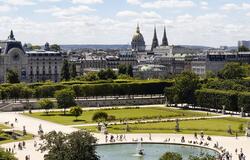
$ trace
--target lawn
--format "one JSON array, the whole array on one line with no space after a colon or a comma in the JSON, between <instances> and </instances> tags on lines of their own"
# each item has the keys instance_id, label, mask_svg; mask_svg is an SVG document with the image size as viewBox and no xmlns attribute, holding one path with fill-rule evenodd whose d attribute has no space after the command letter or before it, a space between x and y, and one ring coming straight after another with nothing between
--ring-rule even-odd
<instances>
[{"instance_id":1,"label":"lawn","mask_svg":"<svg viewBox=\"0 0 250 160\"><path fill-rule=\"evenodd\" d=\"M25 135L27 136L23 136L15 140L11 138L12 137L2 132L1 131L3 129L10 129L10 128L2 124L0 124L0 138L0 139L4 138L2 139L7 139L5 140L0 140L0 145L6 143L16 142L21 141L32 139L32 135L30 134ZM20 134L22 134L22 132L20 131L13 131Z\"/></svg>"},{"instance_id":2,"label":"lawn","mask_svg":"<svg viewBox=\"0 0 250 160\"><path fill-rule=\"evenodd\" d=\"M117 109L119 108L111 109L106 109L94 110L84 111L82 115L78 117L78 121L75 121L75 117L68 112L67 113L66 115L63 115L63 112L50 112L49 115L44 114L46 113L41 112L37 112L30 114L26 113L24 114L35 118L36 118L53 122L66 125L70 125L86 123L94 123L92 120L92 116L93 116L95 112L102 111L108 113L108 115L112 115L115 116L116 121L125 120L130 120L147 119L168 118L177 118L190 117L194 117L207 116L207 113L204 113L187 110L174 109L170 108L157 107L153 107L151 108L129 108ZM209 114L209 116L213 116L215 114Z\"/></svg>"},{"instance_id":3,"label":"lawn","mask_svg":"<svg viewBox=\"0 0 250 160\"><path fill-rule=\"evenodd\" d=\"M0 124L0 130L4 129L8 129L10 128L2 124Z\"/></svg>"},{"instance_id":4,"label":"lawn","mask_svg":"<svg viewBox=\"0 0 250 160\"><path fill-rule=\"evenodd\" d=\"M31 140L33 138L32 134L28 134L26 135L21 137L15 140L16 139L8 138L10 139L0 141L0 145L3 144L7 143L18 142L22 141ZM20 131L16 131L14 132L18 132Z\"/></svg>"},{"instance_id":5,"label":"lawn","mask_svg":"<svg viewBox=\"0 0 250 160\"><path fill-rule=\"evenodd\" d=\"M239 128L240 124L243 124L245 129L247 121L248 120L237 118L233 118L228 118L219 119L197 120L181 121L179 122L180 128L180 132L175 132L175 127L176 123L174 122L165 122L155 123L133 124L129 124L130 132L127 133L167 133L188 134L194 134L194 132L200 133L202 130L205 134L209 135L230 136L235 136L235 131L237 131L239 136L245 135L244 134L244 132L239 132ZM125 133L125 131L126 125L113 125L108 127L108 132L116 134ZM96 127L78 127L81 129L85 129L93 132L97 132ZM227 133L229 126L230 124L232 131L233 129L233 134L231 135Z\"/></svg>"}]
</instances>

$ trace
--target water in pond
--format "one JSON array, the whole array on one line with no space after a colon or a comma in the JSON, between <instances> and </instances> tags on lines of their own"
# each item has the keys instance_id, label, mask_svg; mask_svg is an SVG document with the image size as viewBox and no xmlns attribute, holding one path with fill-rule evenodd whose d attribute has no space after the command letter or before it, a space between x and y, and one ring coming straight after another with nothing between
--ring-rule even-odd
<instances>
[{"instance_id":1,"label":"water in pond","mask_svg":"<svg viewBox=\"0 0 250 160\"><path fill-rule=\"evenodd\" d=\"M142 146L144 150L145 155L141 156L137 153L137 144L116 144L114 145L103 145L97 146L97 152L100 157L101 160L159 160L160 157L166 152L177 152L181 154L183 158L183 160L187 160L190 155L198 156L206 154L217 156L218 156L218 153L212 150L207 149L198 147L196 147L181 145L160 144L143 144Z\"/></svg>"}]
</instances>

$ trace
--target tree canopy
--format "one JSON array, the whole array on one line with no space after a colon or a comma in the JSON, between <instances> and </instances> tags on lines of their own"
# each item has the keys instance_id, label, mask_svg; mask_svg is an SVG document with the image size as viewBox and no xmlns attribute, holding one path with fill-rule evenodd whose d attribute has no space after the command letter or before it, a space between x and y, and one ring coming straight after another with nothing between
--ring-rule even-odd
<instances>
[{"instance_id":1,"label":"tree canopy","mask_svg":"<svg viewBox=\"0 0 250 160\"><path fill-rule=\"evenodd\" d=\"M76 121L77 119L77 117L81 115L83 112L82 108L79 106L75 106L70 108L70 113L76 117Z\"/></svg>"},{"instance_id":2,"label":"tree canopy","mask_svg":"<svg viewBox=\"0 0 250 160\"><path fill-rule=\"evenodd\" d=\"M172 152L166 152L164 155L163 154L159 160L182 160L182 156L180 154Z\"/></svg>"},{"instance_id":3,"label":"tree canopy","mask_svg":"<svg viewBox=\"0 0 250 160\"><path fill-rule=\"evenodd\" d=\"M40 104L41 108L45 110L46 114L48 114L50 109L54 108L55 107L53 102L51 100L47 99L43 99L39 101L39 106Z\"/></svg>"},{"instance_id":4,"label":"tree canopy","mask_svg":"<svg viewBox=\"0 0 250 160\"><path fill-rule=\"evenodd\" d=\"M42 138L45 142L39 149L43 152L47 151L47 152L44 157L45 160L99 160L99 157L96 152L95 147L96 140L90 133L81 131L74 132L70 134L64 134L60 132L53 131L47 134Z\"/></svg>"},{"instance_id":5,"label":"tree canopy","mask_svg":"<svg viewBox=\"0 0 250 160\"><path fill-rule=\"evenodd\" d=\"M64 60L61 74L61 79L66 81L70 80L70 66L67 60Z\"/></svg>"},{"instance_id":6,"label":"tree canopy","mask_svg":"<svg viewBox=\"0 0 250 160\"><path fill-rule=\"evenodd\" d=\"M98 72L97 76L98 74L99 79L104 80L112 79L116 79L117 77L116 73L111 69L109 68L106 70L102 70L99 72Z\"/></svg>"},{"instance_id":7,"label":"tree canopy","mask_svg":"<svg viewBox=\"0 0 250 160\"><path fill-rule=\"evenodd\" d=\"M222 70L218 73L218 77L222 79L243 79L241 78L245 77L246 71L245 71L243 66L239 63L231 62L232 63L227 63Z\"/></svg>"},{"instance_id":8,"label":"tree canopy","mask_svg":"<svg viewBox=\"0 0 250 160\"><path fill-rule=\"evenodd\" d=\"M17 72L13 70L7 70L7 82L10 83L20 83L19 76Z\"/></svg>"},{"instance_id":9,"label":"tree canopy","mask_svg":"<svg viewBox=\"0 0 250 160\"><path fill-rule=\"evenodd\" d=\"M94 114L92 118L93 121L98 121L98 122L102 121L106 121L108 118L108 114L105 112L98 112L94 113Z\"/></svg>"},{"instance_id":10,"label":"tree canopy","mask_svg":"<svg viewBox=\"0 0 250 160\"><path fill-rule=\"evenodd\" d=\"M0 159L5 160L17 160L17 158L15 158L13 154L9 152L4 151L4 149L0 148Z\"/></svg>"},{"instance_id":11,"label":"tree canopy","mask_svg":"<svg viewBox=\"0 0 250 160\"><path fill-rule=\"evenodd\" d=\"M184 72L175 78L175 85L172 87L165 90L168 100L177 103L182 103L195 104L195 91L200 88L199 79L199 78L195 73L189 72Z\"/></svg>"},{"instance_id":12,"label":"tree canopy","mask_svg":"<svg viewBox=\"0 0 250 160\"><path fill-rule=\"evenodd\" d=\"M76 64L74 63L70 65L70 74L71 78L73 78L77 77Z\"/></svg>"},{"instance_id":13,"label":"tree canopy","mask_svg":"<svg viewBox=\"0 0 250 160\"><path fill-rule=\"evenodd\" d=\"M76 105L75 98L75 92L73 90L69 89L65 89L57 91L56 90L55 96L57 100L57 103L59 108L63 108L64 110L64 115L65 113L66 108L68 108Z\"/></svg>"}]
</instances>

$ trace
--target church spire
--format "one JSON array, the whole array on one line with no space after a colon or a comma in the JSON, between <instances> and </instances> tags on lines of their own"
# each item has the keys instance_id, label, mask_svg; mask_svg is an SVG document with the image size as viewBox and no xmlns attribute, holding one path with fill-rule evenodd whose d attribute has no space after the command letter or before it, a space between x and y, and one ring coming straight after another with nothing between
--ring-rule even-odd
<instances>
[{"instance_id":1,"label":"church spire","mask_svg":"<svg viewBox=\"0 0 250 160\"><path fill-rule=\"evenodd\" d=\"M13 31L12 29L8 38L10 40L15 40L14 33L13 35Z\"/></svg>"},{"instance_id":2,"label":"church spire","mask_svg":"<svg viewBox=\"0 0 250 160\"><path fill-rule=\"evenodd\" d=\"M156 27L154 27L154 36L152 42L151 51L153 51L153 49L159 46L158 40L157 36Z\"/></svg>"},{"instance_id":3,"label":"church spire","mask_svg":"<svg viewBox=\"0 0 250 160\"><path fill-rule=\"evenodd\" d=\"M166 27L164 25L164 32L162 42L162 46L168 46L168 41L166 33Z\"/></svg>"},{"instance_id":4,"label":"church spire","mask_svg":"<svg viewBox=\"0 0 250 160\"><path fill-rule=\"evenodd\" d=\"M138 22L137 25L136 32L139 33L140 33L140 29L139 24Z\"/></svg>"}]
</instances>

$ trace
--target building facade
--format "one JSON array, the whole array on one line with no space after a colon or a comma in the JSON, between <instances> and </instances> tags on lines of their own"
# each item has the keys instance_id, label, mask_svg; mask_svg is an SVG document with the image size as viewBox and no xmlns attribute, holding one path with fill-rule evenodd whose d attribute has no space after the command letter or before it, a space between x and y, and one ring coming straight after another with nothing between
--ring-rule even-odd
<instances>
[{"instance_id":1,"label":"building facade","mask_svg":"<svg viewBox=\"0 0 250 160\"><path fill-rule=\"evenodd\" d=\"M243 46L249 49L250 49L250 41L242 40L243 41L238 41L238 47L242 47Z\"/></svg>"},{"instance_id":2,"label":"building facade","mask_svg":"<svg viewBox=\"0 0 250 160\"><path fill-rule=\"evenodd\" d=\"M29 51L23 47L21 41L16 41L14 35L12 30L7 40L0 41L0 83L7 82L7 74L8 70L12 70L18 73L19 79L22 82L36 82L48 80L52 81L57 82L61 80L61 70L64 58L62 53L58 52L50 51L48 42L45 46L43 50L39 50Z\"/></svg>"}]
</instances>

